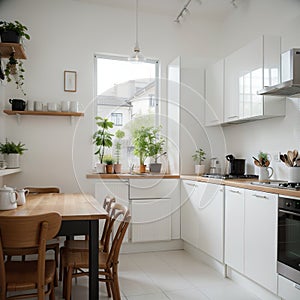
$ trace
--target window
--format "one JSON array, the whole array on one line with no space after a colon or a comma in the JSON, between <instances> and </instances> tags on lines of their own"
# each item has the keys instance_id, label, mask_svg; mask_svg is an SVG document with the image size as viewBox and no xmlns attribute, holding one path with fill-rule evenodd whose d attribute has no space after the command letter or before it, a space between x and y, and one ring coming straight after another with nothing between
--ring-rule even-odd
<instances>
[{"instance_id":1,"label":"window","mask_svg":"<svg viewBox=\"0 0 300 300\"><path fill-rule=\"evenodd\" d=\"M111 113L111 120L114 124L114 126L122 126L123 124L123 114L121 113Z\"/></svg>"}]
</instances>

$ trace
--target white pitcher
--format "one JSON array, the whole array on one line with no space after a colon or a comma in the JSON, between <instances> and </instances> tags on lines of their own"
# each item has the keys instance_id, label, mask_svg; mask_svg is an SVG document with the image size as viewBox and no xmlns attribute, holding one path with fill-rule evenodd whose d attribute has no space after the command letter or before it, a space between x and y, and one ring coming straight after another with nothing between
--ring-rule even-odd
<instances>
[{"instance_id":1,"label":"white pitcher","mask_svg":"<svg viewBox=\"0 0 300 300\"><path fill-rule=\"evenodd\" d=\"M21 189L16 192L18 192L17 205L24 205L26 202L26 196L29 192L29 190L27 189Z\"/></svg>"},{"instance_id":2,"label":"white pitcher","mask_svg":"<svg viewBox=\"0 0 300 300\"><path fill-rule=\"evenodd\" d=\"M4 185L3 188L0 188L0 210L8 210L17 208L17 200L19 196L17 192L16 192L14 188L8 187Z\"/></svg>"},{"instance_id":3,"label":"white pitcher","mask_svg":"<svg viewBox=\"0 0 300 300\"><path fill-rule=\"evenodd\" d=\"M272 177L273 173L273 168L271 167L259 167L259 181L263 181L267 180Z\"/></svg>"}]
</instances>

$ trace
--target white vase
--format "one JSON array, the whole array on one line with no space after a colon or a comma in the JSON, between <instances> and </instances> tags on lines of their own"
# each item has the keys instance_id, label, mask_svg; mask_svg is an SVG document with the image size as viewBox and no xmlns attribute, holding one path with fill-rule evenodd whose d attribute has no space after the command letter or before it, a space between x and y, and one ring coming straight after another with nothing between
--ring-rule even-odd
<instances>
[{"instance_id":1,"label":"white vase","mask_svg":"<svg viewBox=\"0 0 300 300\"><path fill-rule=\"evenodd\" d=\"M195 165L195 174L198 175L203 175L205 172L205 165Z\"/></svg>"},{"instance_id":2,"label":"white vase","mask_svg":"<svg viewBox=\"0 0 300 300\"><path fill-rule=\"evenodd\" d=\"M20 162L19 164L20 158L20 154L15 153L11 153L9 154L4 154L4 160L6 161L7 167L8 168L19 168L20 166Z\"/></svg>"}]
</instances>

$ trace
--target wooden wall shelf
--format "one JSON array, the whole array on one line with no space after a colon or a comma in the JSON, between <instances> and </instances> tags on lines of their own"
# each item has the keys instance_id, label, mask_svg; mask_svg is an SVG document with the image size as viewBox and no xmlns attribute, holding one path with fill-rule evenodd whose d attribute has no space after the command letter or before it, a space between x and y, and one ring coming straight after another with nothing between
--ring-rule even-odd
<instances>
[{"instance_id":1,"label":"wooden wall shelf","mask_svg":"<svg viewBox=\"0 0 300 300\"><path fill-rule=\"evenodd\" d=\"M84 116L84 113L80 112L65 112L39 111L20 111L4 110L4 113L8 115L33 115L44 116L42 115L49 116L72 116L77 117Z\"/></svg>"},{"instance_id":2,"label":"wooden wall shelf","mask_svg":"<svg viewBox=\"0 0 300 300\"><path fill-rule=\"evenodd\" d=\"M25 59L27 58L23 47L21 44L17 43L0 43L0 57L3 58L9 58L12 52L15 52L15 58L18 59Z\"/></svg>"}]
</instances>

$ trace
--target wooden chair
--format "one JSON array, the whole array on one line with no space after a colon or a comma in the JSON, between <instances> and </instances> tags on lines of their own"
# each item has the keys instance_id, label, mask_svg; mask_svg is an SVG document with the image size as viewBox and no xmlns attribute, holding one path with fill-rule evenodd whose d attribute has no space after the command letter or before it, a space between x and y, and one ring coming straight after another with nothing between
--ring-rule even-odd
<instances>
[{"instance_id":1,"label":"wooden chair","mask_svg":"<svg viewBox=\"0 0 300 300\"><path fill-rule=\"evenodd\" d=\"M54 284L56 269L56 265L55 260L46 260L46 241L56 236L61 226L61 216L55 212L32 216L18 216L14 217L8 216L0 216L0 300L38 297L38 299L45 299L45 295L49 295L51 300L55 300L54 288ZM33 249L38 249L37 260L17 261L4 261L5 255L21 255L27 252L31 253ZM13 291L15 295L8 296L6 292ZM36 290L32 291L28 295L28 290ZM26 294L20 293L26 290Z\"/></svg>"},{"instance_id":2,"label":"wooden chair","mask_svg":"<svg viewBox=\"0 0 300 300\"><path fill-rule=\"evenodd\" d=\"M104 251L99 251L99 281L106 283L108 297L111 297L111 292L114 300L121 300L118 277L118 272L119 254L123 239L129 224L131 217L129 210L124 206L118 203L113 203L110 215L111 220L109 224L106 239L109 239L111 234L113 237L108 252ZM73 250L63 247L61 251L62 264L64 272L63 285L63 292L64 298L68 300L71 298L72 278L81 276L88 275L88 261L89 263L88 251ZM113 233L113 227L115 222L119 223ZM79 270L81 272L75 272L75 270Z\"/></svg>"},{"instance_id":3,"label":"wooden chair","mask_svg":"<svg viewBox=\"0 0 300 300\"><path fill-rule=\"evenodd\" d=\"M64 243L64 247L73 251L77 250L82 251L88 251L89 249L89 239L86 235L85 240L66 240ZM109 238L107 239L106 239L109 226L110 218L107 218L105 221L102 232L101 238L99 241L99 251L108 251L109 242ZM112 204L116 202L115 198L110 196L106 196L103 202L103 207L108 213L109 214L111 210ZM62 259L60 259L59 278L60 282L62 279Z\"/></svg>"},{"instance_id":4,"label":"wooden chair","mask_svg":"<svg viewBox=\"0 0 300 300\"><path fill-rule=\"evenodd\" d=\"M56 264L56 267L58 267L59 261L59 255L60 241L58 237L54 237L53 239L47 241L46 248L47 252L49 250L53 250L54 252ZM23 189L27 189L31 195L36 194L55 193L60 193L60 188L56 187L26 187ZM55 287L56 286L58 286L58 277L56 273ZM24 255L23 258L24 260Z\"/></svg>"}]
</instances>

